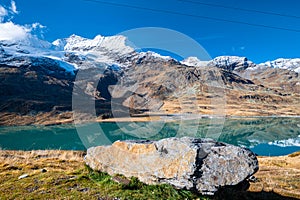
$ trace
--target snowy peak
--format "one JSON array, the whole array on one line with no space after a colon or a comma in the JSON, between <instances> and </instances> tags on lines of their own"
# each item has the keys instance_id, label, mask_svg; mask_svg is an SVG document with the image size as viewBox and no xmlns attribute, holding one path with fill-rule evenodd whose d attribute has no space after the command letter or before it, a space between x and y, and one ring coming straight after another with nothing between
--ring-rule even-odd
<instances>
[{"instance_id":1,"label":"snowy peak","mask_svg":"<svg viewBox=\"0 0 300 200\"><path fill-rule=\"evenodd\" d=\"M130 66L135 62L141 62L145 61L150 62L154 62L159 60L164 61L177 61L169 56L163 56L154 52L136 52L134 48L128 45L129 43L126 37L121 35L113 36L104 36L98 35L92 39L85 38L74 34L67 38L62 39L58 39L51 43L38 39L35 35L28 34L28 36L17 41L0 41L0 54L1 62L5 62L6 57L18 57L23 56L34 57L49 58L59 63L64 68L69 71L70 71L72 65L74 70L95 67L101 68L114 65L120 66L122 68ZM253 70L271 68L279 68L294 71L300 74L300 58L294 59L278 59L273 61L269 61L260 64L256 64L244 57L232 56L219 56L210 61L202 61L195 57L189 57L179 63L184 65L197 67L208 66L221 68L226 70L238 72L242 70Z\"/></svg>"},{"instance_id":2,"label":"snowy peak","mask_svg":"<svg viewBox=\"0 0 300 200\"><path fill-rule=\"evenodd\" d=\"M207 66L209 62L210 61L202 61L200 60L196 57L189 57L187 58L182 61L181 60L181 64L183 64L189 66L193 66L198 67Z\"/></svg>"},{"instance_id":3,"label":"snowy peak","mask_svg":"<svg viewBox=\"0 0 300 200\"><path fill-rule=\"evenodd\" d=\"M256 65L251 61L249 61L246 57L230 56L220 56L215 58L211 61L210 61L208 65L210 66L214 66L225 69L230 71L237 70L241 70L249 68L247 67L252 67Z\"/></svg>"},{"instance_id":4,"label":"snowy peak","mask_svg":"<svg viewBox=\"0 0 300 200\"><path fill-rule=\"evenodd\" d=\"M52 45L54 45L54 49L59 51L63 51L65 46L67 43L65 39L58 39L54 41L53 40Z\"/></svg>"},{"instance_id":5,"label":"snowy peak","mask_svg":"<svg viewBox=\"0 0 300 200\"><path fill-rule=\"evenodd\" d=\"M89 39L85 38L75 35L71 35L69 38L65 39L66 45L65 43L64 50L67 51L88 51L98 46L100 46L101 42L103 38L102 36L98 37L98 36L93 39Z\"/></svg>"},{"instance_id":6,"label":"snowy peak","mask_svg":"<svg viewBox=\"0 0 300 200\"><path fill-rule=\"evenodd\" d=\"M219 56L210 61L202 61L200 60L196 57L189 57L182 61L181 60L181 64L185 64L184 65L197 67L206 66L216 67L231 71L238 71L247 69L248 70L262 70L268 68L276 68L288 70L293 71L300 73L300 58L290 59L282 59L284 58L277 59L273 61L268 61L264 63L258 64L255 63L249 60L245 57L233 56Z\"/></svg>"},{"instance_id":7,"label":"snowy peak","mask_svg":"<svg viewBox=\"0 0 300 200\"><path fill-rule=\"evenodd\" d=\"M116 36L104 37L101 44L101 47L111 51L120 53L120 55L131 54L129 53L135 52L134 48L131 47L127 45L127 38L124 36L118 35L120 36Z\"/></svg>"},{"instance_id":8,"label":"snowy peak","mask_svg":"<svg viewBox=\"0 0 300 200\"><path fill-rule=\"evenodd\" d=\"M263 66L267 67L276 68L285 69L294 71L298 73L300 73L300 58L290 59L289 59L280 58L273 61L268 61L264 63L259 64L259 66Z\"/></svg>"},{"instance_id":9,"label":"snowy peak","mask_svg":"<svg viewBox=\"0 0 300 200\"><path fill-rule=\"evenodd\" d=\"M145 61L151 61L149 62L153 61L154 62L159 60L160 61L165 61L176 60L169 56L163 56L157 53L150 51L146 51L148 52L141 52L137 54L137 55L132 58L137 60L136 61L137 64L142 62Z\"/></svg>"},{"instance_id":10,"label":"snowy peak","mask_svg":"<svg viewBox=\"0 0 300 200\"><path fill-rule=\"evenodd\" d=\"M97 42L96 42L93 40L91 40L74 34L70 36L70 37L62 39L58 39L52 42L52 43L56 48L57 50L66 51L73 51L80 50L82 51L87 50L85 51L89 50L94 47L97 46Z\"/></svg>"},{"instance_id":11,"label":"snowy peak","mask_svg":"<svg viewBox=\"0 0 300 200\"><path fill-rule=\"evenodd\" d=\"M208 66L221 68L227 70L232 71L236 70L236 71L244 69L255 66L255 64L247 59L246 57L230 56L220 56L213 59L214 60L206 61L202 61L200 60L196 57L189 57L182 61L180 62L183 64L189 66L193 66L197 67Z\"/></svg>"},{"instance_id":12,"label":"snowy peak","mask_svg":"<svg viewBox=\"0 0 300 200\"><path fill-rule=\"evenodd\" d=\"M75 35L71 35L70 37L56 40L52 43L57 51L65 52L63 60L76 64L80 68L89 68L98 67L102 68L108 65L119 65L123 67L127 67L130 63L127 59L136 55L135 50L129 46L126 45L127 41L127 38L123 36L109 36L107 37L99 35L92 39L90 39Z\"/></svg>"},{"instance_id":13,"label":"snowy peak","mask_svg":"<svg viewBox=\"0 0 300 200\"><path fill-rule=\"evenodd\" d=\"M83 52L96 51L110 51L115 53L126 54L130 53L134 51L134 49L126 45L126 42L127 38L123 36L110 36L106 37L99 35L92 39L83 38L83 37L72 34L69 38L55 40L52 44L56 46L56 48L61 50L68 51L79 51Z\"/></svg>"},{"instance_id":14,"label":"snowy peak","mask_svg":"<svg viewBox=\"0 0 300 200\"><path fill-rule=\"evenodd\" d=\"M64 62L62 58L64 53L58 53L54 45L44 40L42 40L33 35L29 34L26 37L19 40L6 40L0 42L0 63L5 65L18 67L27 65L36 66L45 66L52 69L53 68L57 69L57 71L64 71L68 73L74 74L74 70L76 70L76 66L70 63Z\"/></svg>"},{"instance_id":15,"label":"snowy peak","mask_svg":"<svg viewBox=\"0 0 300 200\"><path fill-rule=\"evenodd\" d=\"M0 58L4 58L0 62L6 63L13 58L17 61L16 66L21 66L25 62L19 57L46 58L53 60L53 63L59 63L60 66L67 71L79 69L94 68L105 68L113 64L125 67L130 64L122 61L137 54L134 49L126 45L126 37L122 36L116 36L106 37L99 35L92 39L85 38L75 35L71 35L70 37L62 39L58 39L51 43L41 40L34 36L29 35L29 37L19 41L6 41L0 42Z\"/></svg>"}]
</instances>

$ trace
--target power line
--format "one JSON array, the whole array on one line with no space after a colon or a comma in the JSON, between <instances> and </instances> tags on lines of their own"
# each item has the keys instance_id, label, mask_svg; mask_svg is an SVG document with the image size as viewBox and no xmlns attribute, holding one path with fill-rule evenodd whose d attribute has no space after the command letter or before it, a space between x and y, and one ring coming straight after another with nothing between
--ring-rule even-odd
<instances>
[{"instance_id":1,"label":"power line","mask_svg":"<svg viewBox=\"0 0 300 200\"><path fill-rule=\"evenodd\" d=\"M258 13L263 14L276 16L292 18L300 19L300 16L292 15L291 15L280 13L265 11L250 9L243 8L237 7L225 6L227 5L214 4L201 2L190 0L178 0L178 1L190 3L195 4L203 5L213 7L218 7L227 9L243 11L250 12Z\"/></svg>"},{"instance_id":2,"label":"power line","mask_svg":"<svg viewBox=\"0 0 300 200\"><path fill-rule=\"evenodd\" d=\"M287 31L296 32L300 33L300 30L298 29L293 29L281 27L265 25L261 24L257 24L239 21L222 19L220 18L211 17L199 15L190 14L173 11L150 8L149 8L138 6L133 5L125 4L110 2L103 1L99 0L82 0L84 1L97 3L109 5L114 6L131 8L136 9L149 11L177 15L190 17L199 18L217 21L224 22L239 24L257 27L260 27L272 29Z\"/></svg>"}]
</instances>

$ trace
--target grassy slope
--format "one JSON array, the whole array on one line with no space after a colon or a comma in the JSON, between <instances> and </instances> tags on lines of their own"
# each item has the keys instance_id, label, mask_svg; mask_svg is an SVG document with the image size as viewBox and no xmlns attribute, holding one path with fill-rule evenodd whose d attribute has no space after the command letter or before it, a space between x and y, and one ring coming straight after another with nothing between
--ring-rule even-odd
<instances>
[{"instance_id":1,"label":"grassy slope","mask_svg":"<svg viewBox=\"0 0 300 200\"><path fill-rule=\"evenodd\" d=\"M277 157L265 157L259 158L260 166L260 170L256 175L259 181L251 184L248 191L236 191L232 189L227 189L223 190L213 197L203 197L188 191L180 190L176 190L167 185L151 186L140 183L137 179L133 178L128 180L121 176L111 177L104 173L94 172L84 165L83 152L61 151L34 151L30 152L14 151L0 151L0 199L100 199L203 199L242 199L289 199L300 198L300 153L291 156ZM30 175L22 179L17 178L24 174ZM43 173L40 169L46 169L47 171Z\"/></svg>"}]
</instances>

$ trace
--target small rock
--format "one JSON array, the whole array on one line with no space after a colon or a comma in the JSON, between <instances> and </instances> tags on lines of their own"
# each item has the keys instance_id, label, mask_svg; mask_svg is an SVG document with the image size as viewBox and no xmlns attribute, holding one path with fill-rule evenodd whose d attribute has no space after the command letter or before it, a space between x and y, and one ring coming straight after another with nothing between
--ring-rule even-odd
<instances>
[{"instance_id":1,"label":"small rock","mask_svg":"<svg viewBox=\"0 0 300 200\"><path fill-rule=\"evenodd\" d=\"M74 180L78 178L77 176L69 176L69 178L68 176L69 180Z\"/></svg>"},{"instance_id":2,"label":"small rock","mask_svg":"<svg viewBox=\"0 0 300 200\"><path fill-rule=\"evenodd\" d=\"M251 176L248 178L249 182L253 182L254 183L258 181L258 180L255 176Z\"/></svg>"},{"instance_id":3,"label":"small rock","mask_svg":"<svg viewBox=\"0 0 300 200\"><path fill-rule=\"evenodd\" d=\"M30 193L31 193L39 189L39 187L37 186L33 186L35 187L29 187L25 189Z\"/></svg>"},{"instance_id":4,"label":"small rock","mask_svg":"<svg viewBox=\"0 0 300 200\"><path fill-rule=\"evenodd\" d=\"M89 188L80 188L76 190L80 192L85 192L89 191Z\"/></svg>"},{"instance_id":5,"label":"small rock","mask_svg":"<svg viewBox=\"0 0 300 200\"><path fill-rule=\"evenodd\" d=\"M19 175L18 179L22 179L25 178L29 176L28 174L24 174L20 176Z\"/></svg>"},{"instance_id":6,"label":"small rock","mask_svg":"<svg viewBox=\"0 0 300 200\"><path fill-rule=\"evenodd\" d=\"M43 173L47 172L47 170L43 168L43 169L40 170L42 174Z\"/></svg>"},{"instance_id":7,"label":"small rock","mask_svg":"<svg viewBox=\"0 0 300 200\"><path fill-rule=\"evenodd\" d=\"M117 176L113 176L111 179L116 182L121 184L128 185L129 185L130 181L130 180L125 177Z\"/></svg>"}]
</instances>

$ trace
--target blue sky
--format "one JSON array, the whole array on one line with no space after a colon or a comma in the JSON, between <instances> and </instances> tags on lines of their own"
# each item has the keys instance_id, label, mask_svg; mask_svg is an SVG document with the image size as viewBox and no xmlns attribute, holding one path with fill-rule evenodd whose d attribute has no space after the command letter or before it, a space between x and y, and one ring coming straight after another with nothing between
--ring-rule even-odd
<instances>
[{"instance_id":1,"label":"blue sky","mask_svg":"<svg viewBox=\"0 0 300 200\"><path fill-rule=\"evenodd\" d=\"M269 15L255 12L249 12L199 4L176 0L154 0L150 1L142 0L116 0L112 1L106 0L100 0L106 2L112 2L153 9L217 18L217 19L237 21L248 23L298 30L298 32L251 26L246 25L213 20L196 17L184 16L120 6L116 6L82 0L15 0L18 12L11 20L15 23L23 25L38 22L46 27L43 34L44 38L50 42L58 38L67 37L73 33L88 38L92 38L99 34L107 36L114 35L126 30L141 27L162 27L172 29L183 33L197 40L207 51L213 57L224 55L230 55L245 56L255 62L262 62L282 57L285 58L291 58L300 57L300 18ZM299 16L300 5L300 1L294 0L222 0L192 0L195 1L234 7ZM7 7L11 4L11 0L2 0L0 4Z\"/></svg>"}]
</instances>

